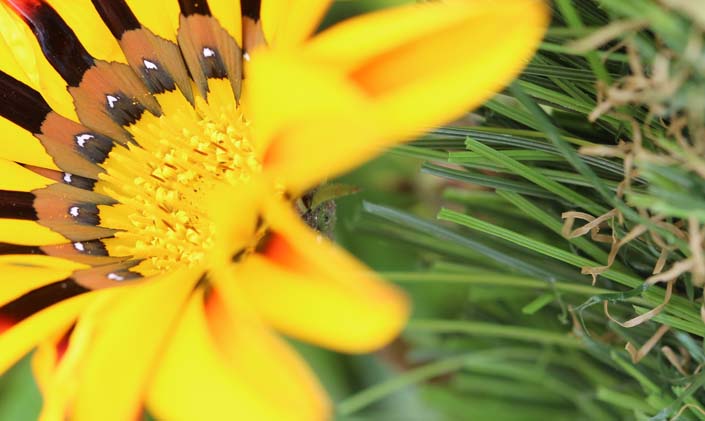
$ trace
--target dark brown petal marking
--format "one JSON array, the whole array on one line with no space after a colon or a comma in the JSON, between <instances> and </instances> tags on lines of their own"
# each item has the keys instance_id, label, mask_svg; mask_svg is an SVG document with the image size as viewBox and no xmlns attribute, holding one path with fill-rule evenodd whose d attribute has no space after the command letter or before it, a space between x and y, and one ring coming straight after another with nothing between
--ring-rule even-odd
<instances>
[{"instance_id":1,"label":"dark brown petal marking","mask_svg":"<svg viewBox=\"0 0 705 421\"><path fill-rule=\"evenodd\" d=\"M193 95L189 78L186 68L177 45L169 41L155 35L150 30L143 28L124 0L92 0L96 9L119 43L131 67L141 78L151 93L161 93L173 90L177 85L187 99L193 103Z\"/></svg>"},{"instance_id":2,"label":"dark brown petal marking","mask_svg":"<svg viewBox=\"0 0 705 421\"><path fill-rule=\"evenodd\" d=\"M8 0L9 5L14 8L29 26L35 35L46 58L70 86L78 86L85 72L93 65L94 61L82 45L70 27L66 24L52 7L40 0Z\"/></svg>"},{"instance_id":3,"label":"dark brown petal marking","mask_svg":"<svg viewBox=\"0 0 705 421\"><path fill-rule=\"evenodd\" d=\"M32 133L40 133L42 124L51 109L44 99L38 92L4 72L0 71L0 115Z\"/></svg>"},{"instance_id":4,"label":"dark brown petal marking","mask_svg":"<svg viewBox=\"0 0 705 421\"><path fill-rule=\"evenodd\" d=\"M218 22L214 17L197 14L192 14L188 16L180 15L180 25L177 37L182 54L199 91L206 98L208 90L207 78L223 78L227 77L230 81L236 98L240 97L242 74L242 51L236 42Z\"/></svg>"},{"instance_id":5,"label":"dark brown petal marking","mask_svg":"<svg viewBox=\"0 0 705 421\"><path fill-rule=\"evenodd\" d=\"M139 264L139 261L132 260L119 263L100 266L93 268L77 271L72 274L72 278L80 285L91 290L103 288L119 286L123 284L127 281L135 280L142 277L139 273L129 270Z\"/></svg>"},{"instance_id":6,"label":"dark brown petal marking","mask_svg":"<svg viewBox=\"0 0 705 421\"><path fill-rule=\"evenodd\" d=\"M261 0L241 0L241 7L243 38L243 50L248 51L252 51L256 46L267 44L264 35L260 18Z\"/></svg>"},{"instance_id":7,"label":"dark brown petal marking","mask_svg":"<svg viewBox=\"0 0 705 421\"><path fill-rule=\"evenodd\" d=\"M96 266L119 263L126 258L109 257L107 251L101 240L88 241L61 244L57 245L39 246L20 245L8 243L0 243L0 255L43 255L66 259L83 264L92 266Z\"/></svg>"},{"instance_id":8,"label":"dark brown petal marking","mask_svg":"<svg viewBox=\"0 0 705 421\"><path fill-rule=\"evenodd\" d=\"M96 65L87 71L78 87L70 87L69 92L73 97L76 110L79 118L84 125L115 140L120 143L125 144L133 139L123 127L131 125L141 117L142 113L146 110L157 116L161 115L161 110L156 100L129 66L115 62L111 63L96 60Z\"/></svg>"},{"instance_id":9,"label":"dark brown petal marking","mask_svg":"<svg viewBox=\"0 0 705 421\"><path fill-rule=\"evenodd\" d=\"M30 220L38 220L38 215L34 207L35 195L29 192L25 192L4 190L0 190L0 218L4 218Z\"/></svg>"},{"instance_id":10,"label":"dark brown petal marking","mask_svg":"<svg viewBox=\"0 0 705 421\"><path fill-rule=\"evenodd\" d=\"M76 242L111 237L115 231L110 229L98 226L100 223L97 205L111 205L116 202L112 199L102 195L63 184L53 184L47 187L32 191L35 197L34 206L39 223L61 234L70 240Z\"/></svg>"},{"instance_id":11,"label":"dark brown petal marking","mask_svg":"<svg viewBox=\"0 0 705 421\"><path fill-rule=\"evenodd\" d=\"M41 127L41 131L36 136L41 142L58 167L68 173L97 180L99 174L104 171L98 164L103 163L114 146L112 140L105 136L99 134L78 123L74 122L51 111L47 116Z\"/></svg>"},{"instance_id":12,"label":"dark brown petal marking","mask_svg":"<svg viewBox=\"0 0 705 421\"><path fill-rule=\"evenodd\" d=\"M22 165L27 169L40 175L56 182L70 185L74 187L89 191L92 190L96 182L94 179L84 177L70 173L43 168L30 165Z\"/></svg>"},{"instance_id":13,"label":"dark brown petal marking","mask_svg":"<svg viewBox=\"0 0 705 421\"><path fill-rule=\"evenodd\" d=\"M119 43L129 63L152 93L162 93L166 91L171 91L177 86L186 98L192 103L194 101L190 78L180 51L176 44L157 36L147 29L130 30L124 34Z\"/></svg>"},{"instance_id":14,"label":"dark brown petal marking","mask_svg":"<svg viewBox=\"0 0 705 421\"><path fill-rule=\"evenodd\" d=\"M198 14L206 16L211 16L210 10L206 0L179 0L179 4L182 15L187 16Z\"/></svg>"},{"instance_id":15,"label":"dark brown petal marking","mask_svg":"<svg viewBox=\"0 0 705 421\"><path fill-rule=\"evenodd\" d=\"M68 278L61 281L55 282L41 287L27 293L0 307L0 331L20 322L44 309L60 302L79 295L89 291L90 290L78 284L72 278Z\"/></svg>"},{"instance_id":16,"label":"dark brown petal marking","mask_svg":"<svg viewBox=\"0 0 705 421\"><path fill-rule=\"evenodd\" d=\"M53 111L38 92L23 83L0 71L0 115L32 133L38 138L58 167L67 172L89 178L97 179L98 174L103 171L98 165L106 159L113 146L112 140L91 131L86 127L60 116Z\"/></svg>"},{"instance_id":17,"label":"dark brown petal marking","mask_svg":"<svg viewBox=\"0 0 705 421\"><path fill-rule=\"evenodd\" d=\"M141 25L124 0L92 0L93 5L110 31L117 40L121 39L125 32L141 28Z\"/></svg>"},{"instance_id":18,"label":"dark brown petal marking","mask_svg":"<svg viewBox=\"0 0 705 421\"><path fill-rule=\"evenodd\" d=\"M97 266L120 263L126 258L113 257L109 256L104 244L99 240L93 240L54 245L44 246L38 247L41 253L51 256L68 259L76 262L93 266Z\"/></svg>"},{"instance_id":19,"label":"dark brown petal marking","mask_svg":"<svg viewBox=\"0 0 705 421\"><path fill-rule=\"evenodd\" d=\"M260 20L261 0L241 0L240 5L241 3L241 13L243 17L248 17L252 19L252 20L256 22Z\"/></svg>"},{"instance_id":20,"label":"dark brown petal marking","mask_svg":"<svg viewBox=\"0 0 705 421\"><path fill-rule=\"evenodd\" d=\"M30 254L35 255L41 255L45 254L40 246L19 245L15 244L7 243L0 243L0 255L26 255Z\"/></svg>"}]
</instances>

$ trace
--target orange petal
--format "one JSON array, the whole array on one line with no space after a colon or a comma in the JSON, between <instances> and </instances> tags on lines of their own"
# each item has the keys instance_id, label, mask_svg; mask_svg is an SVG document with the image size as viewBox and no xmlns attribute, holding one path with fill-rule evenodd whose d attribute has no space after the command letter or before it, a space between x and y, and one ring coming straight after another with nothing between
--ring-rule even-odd
<instances>
[{"instance_id":1,"label":"orange petal","mask_svg":"<svg viewBox=\"0 0 705 421\"><path fill-rule=\"evenodd\" d=\"M244 262L233 268L234 275L242 285L258 310L267 321L283 333L328 348L345 352L368 352L385 345L398 335L407 320L409 308L405 295L397 288L384 282L342 250L306 227L295 212L282 204L276 204L269 209L268 217L273 231L262 252L247 257Z\"/></svg>"}]
</instances>

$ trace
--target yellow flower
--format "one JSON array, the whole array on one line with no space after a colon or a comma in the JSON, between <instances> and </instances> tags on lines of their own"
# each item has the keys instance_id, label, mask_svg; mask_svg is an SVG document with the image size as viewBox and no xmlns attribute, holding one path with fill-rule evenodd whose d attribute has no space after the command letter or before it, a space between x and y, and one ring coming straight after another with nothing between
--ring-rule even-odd
<instances>
[{"instance_id":1,"label":"yellow flower","mask_svg":"<svg viewBox=\"0 0 705 421\"><path fill-rule=\"evenodd\" d=\"M461 115L504 86L529 58L547 23L545 5L537 0L451 1L402 7L355 18L313 35L329 2L310 0L242 0L241 4L224 0L5 0L0 3L0 131L2 135L0 195L0 372L36 347L32 366L44 397L42 419L123 420L135 418L145 407L159 419L317 420L330 417L330 403L306 365L275 332L343 352L367 352L385 345L399 333L409 313L405 296L304 224L291 203L328 177L342 173L379 153L383 148Z\"/></svg>"}]
</instances>

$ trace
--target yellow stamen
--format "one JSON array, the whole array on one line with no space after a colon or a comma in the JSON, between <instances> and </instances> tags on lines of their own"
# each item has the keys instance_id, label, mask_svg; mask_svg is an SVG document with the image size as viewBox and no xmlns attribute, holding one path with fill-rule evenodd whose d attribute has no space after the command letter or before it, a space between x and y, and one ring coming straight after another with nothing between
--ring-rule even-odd
<instances>
[{"instance_id":1,"label":"yellow stamen","mask_svg":"<svg viewBox=\"0 0 705 421\"><path fill-rule=\"evenodd\" d=\"M179 93L164 93L158 97L165 113L159 118L145 112L142 118L128 129L136 142L125 147L116 147L103 165L106 170L94 189L119 201L117 205L100 207L101 226L122 230L104 242L111 256L129 256L143 262L132 269L148 277L181 263L190 266L202 263L213 244L216 228L204 205L205 197L221 184L235 185L249 180L253 174L261 171L261 165L251 142L249 123L232 97L227 81L212 80L209 101L197 97L195 110Z\"/></svg>"}]
</instances>

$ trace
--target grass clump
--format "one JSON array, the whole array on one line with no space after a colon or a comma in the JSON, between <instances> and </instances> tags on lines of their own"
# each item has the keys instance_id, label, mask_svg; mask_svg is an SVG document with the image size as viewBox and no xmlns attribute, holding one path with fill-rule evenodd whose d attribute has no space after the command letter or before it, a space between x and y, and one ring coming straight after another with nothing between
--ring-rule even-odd
<instances>
[{"instance_id":1,"label":"grass clump","mask_svg":"<svg viewBox=\"0 0 705 421\"><path fill-rule=\"evenodd\" d=\"M553 24L536 56L513 86L490 100L467 124L442 128L392 153L421 160L423 177L413 188L440 191L436 220L422 216L437 204L405 202L396 206L366 201L353 226L373 238L404 243L411 258L403 271L378 262L388 278L409 288L417 303L416 313L400 344L402 372L339 403L340 417L385 413L390 396L413 385L437 419L655 419L705 419L705 374L703 289L705 272L705 5L698 1L652 0L555 0Z\"/></svg>"}]
</instances>

